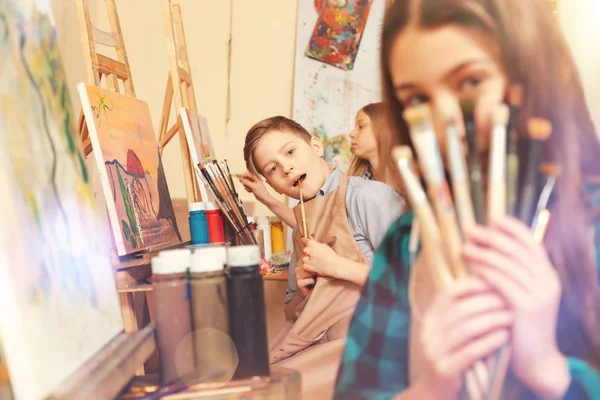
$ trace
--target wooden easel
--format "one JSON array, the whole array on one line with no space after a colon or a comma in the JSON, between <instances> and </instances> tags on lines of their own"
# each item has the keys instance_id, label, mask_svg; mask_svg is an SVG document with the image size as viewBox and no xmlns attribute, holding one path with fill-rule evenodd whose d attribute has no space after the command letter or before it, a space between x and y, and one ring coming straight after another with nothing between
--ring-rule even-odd
<instances>
[{"instance_id":1,"label":"wooden easel","mask_svg":"<svg viewBox=\"0 0 600 400\"><path fill-rule=\"evenodd\" d=\"M109 91L126 94L131 97L136 97L132 76L117 10L115 0L104 0L111 28L110 32L103 31L94 26L91 21L88 0L77 0L78 19L83 50L87 84L104 88ZM125 333L132 333L139 330L138 316L135 311L134 304L134 293L143 293L149 312L150 320L153 321L153 305L152 286L146 283L145 279L151 274L151 259L168 246L158 246L138 254L119 257L114 250L111 258L120 301ZM81 111L79 122L79 129L86 157L92 150L91 144L85 120ZM117 59L97 53L97 45L115 48ZM140 367L138 374L144 374L144 367Z\"/></svg>"},{"instance_id":2,"label":"wooden easel","mask_svg":"<svg viewBox=\"0 0 600 400\"><path fill-rule=\"evenodd\" d=\"M186 191L189 202L202 201L198 184L195 178L195 170L190 158L188 144L179 113L179 108L184 107L189 110L197 111L192 75L188 56L186 39L181 14L181 7L177 4L171 4L171 0L162 0L163 6L163 14L169 59L170 71L167 81L159 133L159 146L161 153L166 145L179 133L180 145L185 177ZM173 101L175 104L176 120L170 128L169 121Z\"/></svg>"},{"instance_id":3,"label":"wooden easel","mask_svg":"<svg viewBox=\"0 0 600 400\"><path fill-rule=\"evenodd\" d=\"M102 88L102 80L104 76L105 88L110 91L120 93L121 91L119 81L121 81L126 95L136 97L132 76L115 2L115 0L104 0L111 28L111 32L102 31L92 25L90 17L88 0L77 0L77 7L87 84ZM79 131L81 136L84 152L87 157L92 150L91 144L82 111L79 120ZM98 53L96 49L97 44L114 48L117 55L117 60Z\"/></svg>"}]
</instances>

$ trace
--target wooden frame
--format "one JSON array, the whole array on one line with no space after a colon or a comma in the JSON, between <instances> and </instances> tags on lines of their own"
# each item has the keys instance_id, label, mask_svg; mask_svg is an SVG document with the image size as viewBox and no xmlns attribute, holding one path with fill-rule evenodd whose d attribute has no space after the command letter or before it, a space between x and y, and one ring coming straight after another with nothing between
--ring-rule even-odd
<instances>
[{"instance_id":1,"label":"wooden frame","mask_svg":"<svg viewBox=\"0 0 600 400\"><path fill-rule=\"evenodd\" d=\"M77 10L83 53L87 85L101 87L103 76L106 89L115 92L121 92L119 82L121 81L126 95L136 97L132 76L115 2L115 0L104 0L111 28L111 32L102 31L91 24L88 0L77 0ZM80 112L79 123L79 130L83 144L84 154L89 155L92 150L90 139L82 112ZM96 49L97 45L115 48L117 60L98 53Z\"/></svg>"},{"instance_id":2,"label":"wooden frame","mask_svg":"<svg viewBox=\"0 0 600 400\"><path fill-rule=\"evenodd\" d=\"M55 392L49 396L48 400L107 399L114 399L134 377L135 373L152 354L156 348L153 324L140 331L130 334L124 333L120 334L102 349L90 360L73 375Z\"/></svg>"},{"instance_id":3,"label":"wooden frame","mask_svg":"<svg viewBox=\"0 0 600 400\"><path fill-rule=\"evenodd\" d=\"M195 178L195 169L190 159L189 148L178 110L183 107L190 110L197 111L192 75L187 50L187 46L180 5L172 4L170 0L162 0L164 21L169 59L170 71L167 81L159 133L159 146L161 154L167 144L179 133L180 148L184 171L187 197L189 202L201 201L201 196L198 184ZM175 102L175 122L169 127L171 108Z\"/></svg>"}]
</instances>

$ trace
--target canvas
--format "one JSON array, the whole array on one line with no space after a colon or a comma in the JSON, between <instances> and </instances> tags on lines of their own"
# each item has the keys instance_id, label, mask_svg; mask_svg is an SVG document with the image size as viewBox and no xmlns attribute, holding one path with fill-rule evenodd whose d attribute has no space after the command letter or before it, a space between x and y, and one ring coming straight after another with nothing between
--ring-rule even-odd
<instances>
[{"instance_id":1,"label":"canvas","mask_svg":"<svg viewBox=\"0 0 600 400\"><path fill-rule=\"evenodd\" d=\"M319 17L316 23L307 48L305 54L309 57L344 70L352 70L354 65L365 26L371 7L372 0L316 0L315 4Z\"/></svg>"},{"instance_id":2,"label":"canvas","mask_svg":"<svg viewBox=\"0 0 600 400\"><path fill-rule=\"evenodd\" d=\"M0 225L0 336L15 397L19 399L34 400L44 398L124 329L110 261L110 239L108 229L99 217L75 126L76 117L73 112L48 0L1 0L0 5L0 177L2 221Z\"/></svg>"},{"instance_id":3,"label":"canvas","mask_svg":"<svg viewBox=\"0 0 600 400\"><path fill-rule=\"evenodd\" d=\"M192 162L196 165L215 159L215 156L213 144L208 126L207 119L193 111L182 107L179 112L183 122L184 129L190 150Z\"/></svg>"},{"instance_id":4,"label":"canvas","mask_svg":"<svg viewBox=\"0 0 600 400\"><path fill-rule=\"evenodd\" d=\"M78 88L94 154L98 167L118 254L123 255L143 250L158 245L175 243L181 241L153 126L147 102L138 99L79 83Z\"/></svg>"}]
</instances>

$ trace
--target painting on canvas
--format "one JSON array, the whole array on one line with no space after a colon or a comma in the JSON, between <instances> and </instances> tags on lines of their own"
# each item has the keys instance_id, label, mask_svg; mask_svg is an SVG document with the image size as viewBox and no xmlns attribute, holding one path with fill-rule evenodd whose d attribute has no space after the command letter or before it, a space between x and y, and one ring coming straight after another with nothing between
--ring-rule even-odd
<instances>
[{"instance_id":1,"label":"painting on canvas","mask_svg":"<svg viewBox=\"0 0 600 400\"><path fill-rule=\"evenodd\" d=\"M169 191L147 102L138 99L79 83L78 88L95 158L97 162L118 254L123 255L160 245L174 243L181 240Z\"/></svg>"},{"instance_id":2,"label":"painting on canvas","mask_svg":"<svg viewBox=\"0 0 600 400\"><path fill-rule=\"evenodd\" d=\"M0 4L0 161L0 206L3 216L0 228L0 333L14 396L19 399L41 399L53 392L72 374L124 329L110 261L110 233L98 214L75 126L76 117L73 112L48 0L2 0Z\"/></svg>"},{"instance_id":3,"label":"painting on canvas","mask_svg":"<svg viewBox=\"0 0 600 400\"><path fill-rule=\"evenodd\" d=\"M353 70L355 62L363 33L371 7L372 0L315 0L315 7L320 15L316 22L305 53L306 56L344 70Z\"/></svg>"},{"instance_id":4,"label":"painting on canvas","mask_svg":"<svg viewBox=\"0 0 600 400\"><path fill-rule=\"evenodd\" d=\"M179 112L183 122L184 129L190 150L192 161L195 165L215 159L215 156L213 144L208 126L207 119L193 111L182 107Z\"/></svg>"}]
</instances>

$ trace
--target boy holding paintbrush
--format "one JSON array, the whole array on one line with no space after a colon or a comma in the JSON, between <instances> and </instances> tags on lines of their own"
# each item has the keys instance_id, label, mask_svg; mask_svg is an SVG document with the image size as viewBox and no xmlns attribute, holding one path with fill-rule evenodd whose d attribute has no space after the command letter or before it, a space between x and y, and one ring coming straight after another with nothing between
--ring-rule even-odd
<instances>
[{"instance_id":1,"label":"boy holding paintbrush","mask_svg":"<svg viewBox=\"0 0 600 400\"><path fill-rule=\"evenodd\" d=\"M294 210L298 228L294 233L294 248L297 261L290 276L290 289L296 295L286 306L287 325L271 343L271 363L299 370L302 374L304 398L331 397L337 367L345 341L347 327L362 287L368 275L373 254L390 224L399 214L404 204L394 190L383 183L351 177L331 168L323 158L324 149L320 140L312 136L300 125L284 117L274 117L258 122L247 133L244 155L249 171L264 176L268 184L279 193L302 201ZM297 277L297 292L293 283Z\"/></svg>"}]
</instances>

